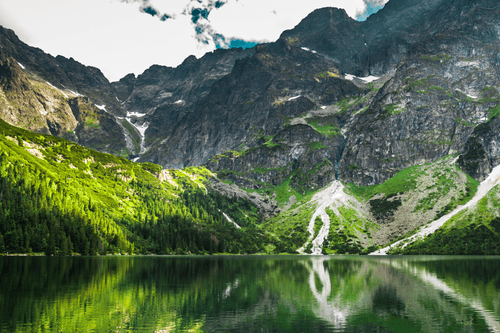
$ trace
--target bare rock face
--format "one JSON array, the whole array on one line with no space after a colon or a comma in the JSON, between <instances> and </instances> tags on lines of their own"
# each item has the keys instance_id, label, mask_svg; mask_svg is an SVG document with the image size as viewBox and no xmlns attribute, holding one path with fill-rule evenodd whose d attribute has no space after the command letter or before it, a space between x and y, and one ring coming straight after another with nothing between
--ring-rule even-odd
<instances>
[{"instance_id":1,"label":"bare rock face","mask_svg":"<svg viewBox=\"0 0 500 333\"><path fill-rule=\"evenodd\" d=\"M63 137L73 140L78 139L72 134L78 123L62 94L43 82L36 81L28 77L17 62L12 58L0 56L0 118L15 126L22 127L35 132Z\"/></svg>"},{"instance_id":2,"label":"bare rock face","mask_svg":"<svg viewBox=\"0 0 500 333\"><path fill-rule=\"evenodd\" d=\"M218 178L214 177L209 179L207 186L209 189L228 197L244 199L249 201L257 208L264 219L277 215L280 211L275 198L270 198L267 196L263 196L257 193L249 193L239 188L239 186L228 184L221 182Z\"/></svg>"},{"instance_id":3,"label":"bare rock face","mask_svg":"<svg viewBox=\"0 0 500 333\"><path fill-rule=\"evenodd\" d=\"M98 108L85 97L79 97L68 100L68 103L74 115L78 122L75 132L78 139L77 142L82 145L102 152L111 153L115 155L125 155L124 151L126 147L124 135L122 129L117 123L114 116Z\"/></svg>"},{"instance_id":4,"label":"bare rock face","mask_svg":"<svg viewBox=\"0 0 500 333\"><path fill-rule=\"evenodd\" d=\"M89 97L92 103L99 105L106 105L107 109L111 112L118 115L123 115L123 110L116 99L116 95L109 82L104 76L100 70L94 67L84 65L71 58L69 59L62 56L53 57L37 48L31 47L19 40L13 31L0 26L0 57L9 57L14 58L17 62L22 63L26 70L36 79L46 81L58 88L71 90L75 92Z\"/></svg>"},{"instance_id":5,"label":"bare rock face","mask_svg":"<svg viewBox=\"0 0 500 333\"><path fill-rule=\"evenodd\" d=\"M413 46L399 64L393 77L380 91L368 110L350 127L349 138L339 168L339 178L345 181L366 185L381 183L403 168L434 161L444 156L463 152L466 145L475 127L486 123L499 104L500 76L500 68L498 58L499 41L498 20L499 9L486 9L482 7L485 3L472 6L468 3L458 2L442 15L456 17L453 22L421 42ZM468 145L474 146L477 142L472 139ZM482 176L485 171L478 171Z\"/></svg>"},{"instance_id":6,"label":"bare rock face","mask_svg":"<svg viewBox=\"0 0 500 333\"><path fill-rule=\"evenodd\" d=\"M457 161L463 171L467 173L480 182L485 180L494 167L500 164L500 118L496 116L491 120L476 127L468 140L464 150Z\"/></svg>"},{"instance_id":7,"label":"bare rock face","mask_svg":"<svg viewBox=\"0 0 500 333\"><path fill-rule=\"evenodd\" d=\"M257 136L274 136L286 125L287 119L296 117L325 103L330 103L346 96L358 95L361 90L350 82L339 77L338 72L331 61L293 46L293 41L282 40L273 44L257 46L253 56L236 61L231 73L214 82L206 96L190 107L185 108L178 106L158 108L152 117L152 127L147 131L154 137L163 138L152 144L149 152L140 159L176 168L202 164L215 155L243 145L249 148L258 146Z\"/></svg>"}]
</instances>

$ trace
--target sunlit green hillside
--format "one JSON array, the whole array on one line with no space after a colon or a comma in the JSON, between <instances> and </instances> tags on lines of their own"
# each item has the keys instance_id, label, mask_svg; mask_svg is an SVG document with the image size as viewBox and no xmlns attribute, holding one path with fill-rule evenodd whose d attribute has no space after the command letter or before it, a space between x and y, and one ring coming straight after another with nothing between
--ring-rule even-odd
<instances>
[{"instance_id":1,"label":"sunlit green hillside","mask_svg":"<svg viewBox=\"0 0 500 333\"><path fill-rule=\"evenodd\" d=\"M160 166L148 163L139 164L111 155L100 153L56 137L37 134L11 126L0 120L0 252L44 252L48 254L67 254L76 253L87 255L114 253L211 253L215 252L252 253L261 251L264 237L255 230L255 222L261 220L256 208L246 201L225 197L206 188L205 184L213 175L204 168L187 168L183 170L163 170ZM238 228L226 219L224 212L242 228Z\"/></svg>"}]
</instances>

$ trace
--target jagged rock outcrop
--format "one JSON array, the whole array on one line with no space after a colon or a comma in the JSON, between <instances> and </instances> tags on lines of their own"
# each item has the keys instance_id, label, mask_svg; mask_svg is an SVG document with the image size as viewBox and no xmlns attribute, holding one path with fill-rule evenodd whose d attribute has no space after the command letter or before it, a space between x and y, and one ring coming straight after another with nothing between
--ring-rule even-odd
<instances>
[{"instance_id":1,"label":"jagged rock outcrop","mask_svg":"<svg viewBox=\"0 0 500 333\"><path fill-rule=\"evenodd\" d=\"M207 168L216 172L222 177L229 180L242 187L253 189L263 189L276 187L288 178L292 187L302 194L306 193L311 190L316 190L335 180L335 163L340 157L344 148L344 140L340 133L331 136L323 135L307 124L297 124L299 125L288 126L270 140L257 147L237 152L231 152L221 155L217 155L206 163Z\"/></svg>"},{"instance_id":2,"label":"jagged rock outcrop","mask_svg":"<svg viewBox=\"0 0 500 333\"><path fill-rule=\"evenodd\" d=\"M28 129L35 132L62 137L97 150L123 156L127 156L123 131L116 121L114 116L98 108L86 97L80 97L72 98L63 91L56 88L43 81L30 78L27 74L13 58L0 58L0 117L11 124Z\"/></svg>"},{"instance_id":3,"label":"jagged rock outcrop","mask_svg":"<svg viewBox=\"0 0 500 333\"><path fill-rule=\"evenodd\" d=\"M73 133L77 125L77 121L67 103L63 94L43 82L37 81L29 78L17 62L12 58L0 55L0 118L15 126L22 127L31 131L63 137L72 140L77 140Z\"/></svg>"},{"instance_id":4,"label":"jagged rock outcrop","mask_svg":"<svg viewBox=\"0 0 500 333\"><path fill-rule=\"evenodd\" d=\"M31 47L19 40L13 31L0 26L0 57L4 58L9 57L13 58L24 66L27 72L31 74L32 78L46 81L58 88L62 89L66 89L88 96L93 103L100 105L106 105L108 111L118 115L125 113L116 99L116 95L108 81L99 69L89 66L85 66L71 58L68 59L62 56L54 57L37 48Z\"/></svg>"},{"instance_id":5,"label":"jagged rock outcrop","mask_svg":"<svg viewBox=\"0 0 500 333\"><path fill-rule=\"evenodd\" d=\"M77 142L82 145L102 152L125 156L129 155L125 152L126 146L123 130L117 123L114 116L98 108L86 97L79 97L68 100L68 103L74 115L78 122L75 132L78 138Z\"/></svg>"},{"instance_id":6,"label":"jagged rock outcrop","mask_svg":"<svg viewBox=\"0 0 500 333\"><path fill-rule=\"evenodd\" d=\"M449 1L437 0L422 0L418 1L406 0L393 1L388 2L376 15L372 15L364 22L359 22L349 17L344 9L330 8L323 8L313 11L295 27L282 33L281 38L294 38L301 47L305 47L334 61L337 67L343 72L353 74L358 76L379 75L392 71L413 45L425 39L434 33L436 29L441 29L442 25L436 25L436 20L442 21L441 14L443 9L450 6Z\"/></svg>"},{"instance_id":7,"label":"jagged rock outcrop","mask_svg":"<svg viewBox=\"0 0 500 333\"><path fill-rule=\"evenodd\" d=\"M462 170L480 182L485 180L492 171L494 167L500 164L500 119L497 115L489 121L480 125L475 128L473 133L469 138L465 147L463 154L461 154L457 162L461 166Z\"/></svg>"},{"instance_id":8,"label":"jagged rock outcrop","mask_svg":"<svg viewBox=\"0 0 500 333\"><path fill-rule=\"evenodd\" d=\"M268 219L268 218L279 214L280 210L277 204L275 197L263 196L257 193L249 193L241 189L235 185L225 183L221 181L215 177L211 177L208 181L206 185L209 189L221 194L227 197L234 198L242 199L250 201L258 210L264 219Z\"/></svg>"},{"instance_id":9,"label":"jagged rock outcrop","mask_svg":"<svg viewBox=\"0 0 500 333\"><path fill-rule=\"evenodd\" d=\"M170 118L173 108L158 108L153 116L154 120L149 130L151 135L158 138L158 142L151 145L150 152L142 156L141 159L177 168L189 165L202 164L214 155L234 149L240 145L250 148L260 145L256 140L259 136L275 136L286 124L288 118L294 118L324 104L329 104L343 97L358 95L362 91L352 83L339 77L336 69L331 61L294 46L292 41L282 40L274 44L260 45L255 48L255 55L236 61L231 73L215 82L206 96L182 114L178 110L179 118Z\"/></svg>"},{"instance_id":10,"label":"jagged rock outcrop","mask_svg":"<svg viewBox=\"0 0 500 333\"><path fill-rule=\"evenodd\" d=\"M366 185L381 183L402 169L414 165L434 161L444 156L462 152L469 137L476 126L487 122L492 112L500 101L498 92L500 89L498 51L499 32L495 25L483 22L498 22L499 9L487 10L477 4L472 9L464 2L457 2L445 15L459 15L451 26L446 26L425 40L413 46L398 66L394 76L379 92L371 106L350 128L349 137L339 168L339 177L343 181ZM470 9L467 13L460 9Z\"/></svg>"}]
</instances>

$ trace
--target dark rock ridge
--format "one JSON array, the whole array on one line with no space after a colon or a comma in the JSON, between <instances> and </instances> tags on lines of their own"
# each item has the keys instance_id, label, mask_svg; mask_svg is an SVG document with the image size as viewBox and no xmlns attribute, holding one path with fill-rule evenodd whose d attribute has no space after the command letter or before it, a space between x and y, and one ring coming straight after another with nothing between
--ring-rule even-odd
<instances>
[{"instance_id":1,"label":"dark rock ridge","mask_svg":"<svg viewBox=\"0 0 500 333\"><path fill-rule=\"evenodd\" d=\"M474 178L479 181L484 181L493 168L500 164L500 118L496 116L488 122L477 126L468 140L463 153L458 159L458 163L463 170Z\"/></svg>"},{"instance_id":2,"label":"dark rock ridge","mask_svg":"<svg viewBox=\"0 0 500 333\"><path fill-rule=\"evenodd\" d=\"M117 82L109 83L99 69L81 64L73 59L61 56L53 57L36 48L31 47L20 41L13 31L0 26L0 59L12 59L8 66L12 68L16 67L15 74L24 77L23 89L17 88L11 92L14 100L25 100L24 95L28 90L33 90L33 83L61 90L54 94L31 92L30 102L23 102L27 106L23 108L12 107L10 99L4 107L10 109L2 113L2 118L12 124L35 131L64 137L82 144L94 143L89 147L106 152L110 152L131 158L140 152L141 141L140 132L137 127L147 126L152 120L149 115L145 117L131 115L152 113L161 106L163 112L170 108L169 117L175 119L193 104L206 95L214 82L231 71L235 60L252 54L253 50L234 49L230 50L220 50L210 53L198 60L193 56L186 59L183 64L176 68L154 65L136 78L132 73ZM95 131L94 136L80 142L75 133L77 121L73 116L67 100L75 96L83 95L88 99L88 103L104 106L109 115L105 117L102 110L96 112L101 115L101 125L104 125L103 132ZM58 101L59 108L53 108L50 114L43 106L49 105L55 97ZM0 79L7 81L9 73L2 72ZM79 126L77 131L83 131L86 125ZM124 118L125 116L134 126L130 125ZM112 125L113 116L117 117ZM115 135L113 139L107 133ZM115 150L120 145L123 149Z\"/></svg>"},{"instance_id":3,"label":"dark rock ridge","mask_svg":"<svg viewBox=\"0 0 500 333\"><path fill-rule=\"evenodd\" d=\"M353 125L350 129L345 152L339 165L339 176L343 181L367 185L383 182L403 168L436 160L450 154L461 153L476 126L486 123L499 103L500 78L499 45L499 9L483 9L489 1L471 7L469 2L458 2L442 13L443 17L455 17L454 21L421 42L413 46L399 64L393 77L379 92L371 106Z\"/></svg>"},{"instance_id":4,"label":"dark rock ridge","mask_svg":"<svg viewBox=\"0 0 500 333\"><path fill-rule=\"evenodd\" d=\"M433 161L450 154L467 154L468 148L482 144L486 155L474 173L480 178L495 164L494 149L488 146L489 139L474 132L476 127L488 123L498 109L500 84L499 7L496 1L391 0L384 8L364 22L357 22L349 18L343 10L325 8L314 11L292 30L287 31L274 43L260 45L249 50L218 50L198 59L191 56L176 68L155 65L137 77L130 75L110 85L98 70L62 57L54 58L24 44L9 30L0 30L1 53L23 63L28 71L60 87L68 87L86 95L92 103L105 104L114 115L127 117L140 131L132 129L124 141L135 135L135 151L140 153L140 161L154 162L170 168L205 164L213 170L223 173L236 183L258 190L287 180L302 193L308 188L322 187L335 177L343 181L366 185L381 183L403 168ZM361 79L348 80L346 73L362 76L371 75L384 76L370 85ZM49 131L57 127L46 125Z\"/></svg>"},{"instance_id":5,"label":"dark rock ridge","mask_svg":"<svg viewBox=\"0 0 500 333\"><path fill-rule=\"evenodd\" d=\"M61 89L68 89L87 96L94 103L101 105L106 105L107 110L118 115L122 115L124 111L116 99L116 95L109 82L104 76L100 70L94 67L83 65L72 58L68 59L62 56L54 57L37 48L31 47L19 40L13 31L0 26L0 57L5 58L9 57L13 58L24 66L35 78L42 79Z\"/></svg>"},{"instance_id":6,"label":"dark rock ridge","mask_svg":"<svg viewBox=\"0 0 500 333\"><path fill-rule=\"evenodd\" d=\"M95 149L102 152L111 153L117 155L123 154L123 150L126 148L124 134L121 127L117 123L114 116L98 108L89 101L88 97L79 97L68 100L68 103L74 115L78 122L75 132L78 139L77 142L82 145Z\"/></svg>"},{"instance_id":7,"label":"dark rock ridge","mask_svg":"<svg viewBox=\"0 0 500 333\"><path fill-rule=\"evenodd\" d=\"M212 85L209 93L181 114L176 118L171 117L173 108L158 108L152 117L153 121L149 132L152 137L158 137L141 160L149 161L177 168L189 165L200 165L215 155L240 146L251 148L259 145L258 138L266 136L275 136L286 124L288 118L294 118L320 105L329 104L345 96L358 95L362 91L349 81L340 78L332 62L322 57L303 50L284 40L274 43L255 47L255 55L236 61L231 73L223 77Z\"/></svg>"},{"instance_id":8,"label":"dark rock ridge","mask_svg":"<svg viewBox=\"0 0 500 333\"><path fill-rule=\"evenodd\" d=\"M310 14L295 27L282 33L281 38L294 38L299 46L313 50L334 61L337 67L343 72L359 76L380 75L393 70L412 45L424 39L433 32L432 28L435 19L441 20L441 6L450 6L449 1L439 0L422 0L418 1L410 0L391 0L376 14L371 16L364 22L358 22L349 17L343 9L331 8L323 8L315 10Z\"/></svg>"}]
</instances>

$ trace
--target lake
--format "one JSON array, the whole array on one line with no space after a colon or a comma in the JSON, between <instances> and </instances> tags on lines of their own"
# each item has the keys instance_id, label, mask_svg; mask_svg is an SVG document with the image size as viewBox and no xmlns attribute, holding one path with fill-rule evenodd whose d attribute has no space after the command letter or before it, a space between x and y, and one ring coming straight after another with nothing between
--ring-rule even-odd
<instances>
[{"instance_id":1,"label":"lake","mask_svg":"<svg viewBox=\"0 0 500 333\"><path fill-rule=\"evenodd\" d=\"M500 257L446 256L400 256L394 257L336 256L125 256L121 257L0 257L0 332L7 332L477 332L500 332Z\"/></svg>"}]
</instances>

